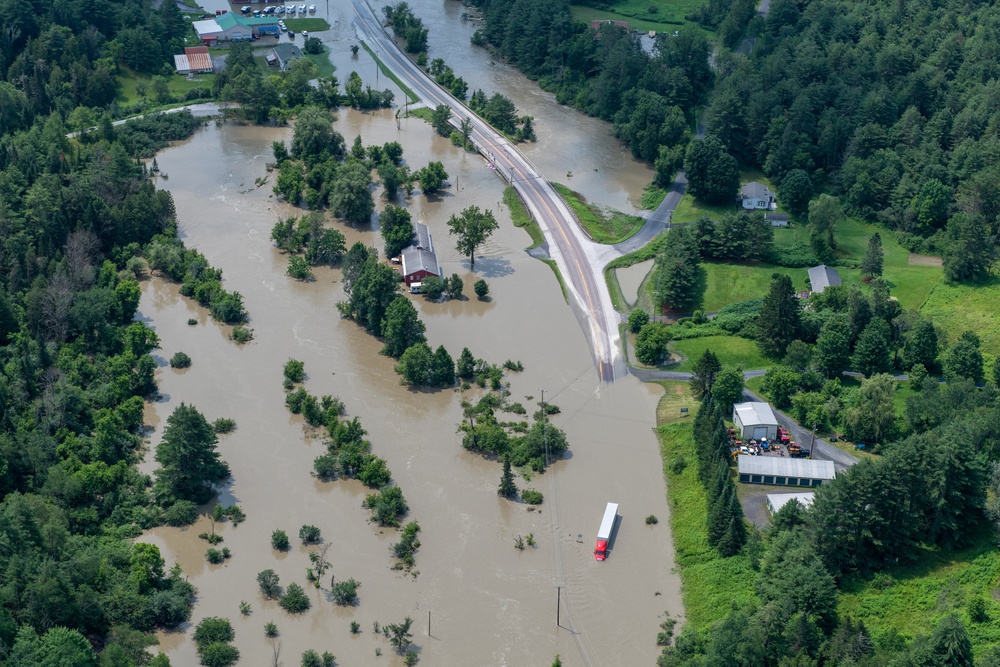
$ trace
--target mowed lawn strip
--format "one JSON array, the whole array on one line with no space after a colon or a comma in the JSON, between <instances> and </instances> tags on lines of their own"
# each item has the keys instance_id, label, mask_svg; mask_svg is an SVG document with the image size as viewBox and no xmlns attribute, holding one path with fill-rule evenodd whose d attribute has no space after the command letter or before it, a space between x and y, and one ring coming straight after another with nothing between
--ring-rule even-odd
<instances>
[{"instance_id":1,"label":"mowed lawn strip","mask_svg":"<svg viewBox=\"0 0 1000 667\"><path fill-rule=\"evenodd\" d=\"M741 365L744 370L755 370L768 368L775 363L763 356L756 342L743 338L732 336L708 336L704 337L678 340L669 342L669 350L676 354L680 354L682 358L678 364L668 369L672 371L690 371L699 358L707 349L711 349L724 366L732 366Z\"/></svg>"},{"instance_id":2,"label":"mowed lawn strip","mask_svg":"<svg viewBox=\"0 0 1000 667\"><path fill-rule=\"evenodd\" d=\"M686 382L662 382L665 392L657 411L659 437L671 515L670 524L682 586L682 597L687 621L700 629L727 615L733 603L745 603L755 598L753 585L755 574L744 556L724 558L708 545L706 526L707 504L705 492L698 479L697 458L691 428L697 407ZM688 417L681 417L678 410L682 405L689 408Z\"/></svg>"},{"instance_id":3,"label":"mowed lawn strip","mask_svg":"<svg viewBox=\"0 0 1000 667\"><path fill-rule=\"evenodd\" d=\"M982 340L982 352L1000 357L1000 293L1000 278L995 277L981 285L968 285L952 284L942 281L935 285L920 312L931 319L947 336L949 343L955 341L962 332L969 330L974 331Z\"/></svg>"}]
</instances>

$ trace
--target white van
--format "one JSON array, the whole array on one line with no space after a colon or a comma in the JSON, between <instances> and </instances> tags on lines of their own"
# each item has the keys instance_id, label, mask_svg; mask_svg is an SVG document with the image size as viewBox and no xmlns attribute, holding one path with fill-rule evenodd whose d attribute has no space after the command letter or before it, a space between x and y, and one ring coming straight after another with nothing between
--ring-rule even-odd
<instances>
[{"instance_id":1,"label":"white van","mask_svg":"<svg viewBox=\"0 0 1000 667\"><path fill-rule=\"evenodd\" d=\"M422 293L422 282L414 282L409 285L409 290L411 294L417 294Z\"/></svg>"}]
</instances>

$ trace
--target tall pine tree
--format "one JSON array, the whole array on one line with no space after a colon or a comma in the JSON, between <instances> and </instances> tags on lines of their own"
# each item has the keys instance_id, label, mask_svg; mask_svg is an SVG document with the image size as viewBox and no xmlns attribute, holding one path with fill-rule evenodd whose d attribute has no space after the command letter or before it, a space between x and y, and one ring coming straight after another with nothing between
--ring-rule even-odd
<instances>
[{"instance_id":1,"label":"tall pine tree","mask_svg":"<svg viewBox=\"0 0 1000 667\"><path fill-rule=\"evenodd\" d=\"M861 264L861 270L862 276L869 279L882 276L883 270L883 260L884 254L880 234L876 232L870 238L867 246L866 253Z\"/></svg>"},{"instance_id":2,"label":"tall pine tree","mask_svg":"<svg viewBox=\"0 0 1000 667\"><path fill-rule=\"evenodd\" d=\"M764 355L778 359L783 358L789 344L798 337L801 326L801 309L789 276L780 274L772 274L769 293L765 298L757 320L757 342Z\"/></svg>"},{"instance_id":3,"label":"tall pine tree","mask_svg":"<svg viewBox=\"0 0 1000 667\"><path fill-rule=\"evenodd\" d=\"M504 459L502 476L498 490L498 495L505 498L510 499L516 497L517 491L511 467L511 463L509 454L505 454Z\"/></svg>"}]
</instances>

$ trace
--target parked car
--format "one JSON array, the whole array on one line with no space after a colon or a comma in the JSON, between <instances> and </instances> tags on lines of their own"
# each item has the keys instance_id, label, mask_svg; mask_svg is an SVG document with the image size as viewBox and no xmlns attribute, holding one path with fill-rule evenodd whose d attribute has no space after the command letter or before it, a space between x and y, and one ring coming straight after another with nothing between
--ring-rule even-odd
<instances>
[{"instance_id":1,"label":"parked car","mask_svg":"<svg viewBox=\"0 0 1000 667\"><path fill-rule=\"evenodd\" d=\"M281 15L285 13L285 7L283 6L277 6L274 13L277 15Z\"/></svg>"},{"instance_id":2,"label":"parked car","mask_svg":"<svg viewBox=\"0 0 1000 667\"><path fill-rule=\"evenodd\" d=\"M295 38L295 34L294 31L289 30L288 33L288 35L290 39L294 39Z\"/></svg>"},{"instance_id":3,"label":"parked car","mask_svg":"<svg viewBox=\"0 0 1000 667\"><path fill-rule=\"evenodd\" d=\"M251 13L252 9L252 7L248 5L247 6L243 6L241 9L241 13L245 15Z\"/></svg>"},{"instance_id":4,"label":"parked car","mask_svg":"<svg viewBox=\"0 0 1000 667\"><path fill-rule=\"evenodd\" d=\"M314 13L316 12L316 8L315 4L311 4L313 5L309 5L308 9L310 13Z\"/></svg>"},{"instance_id":5,"label":"parked car","mask_svg":"<svg viewBox=\"0 0 1000 667\"><path fill-rule=\"evenodd\" d=\"M309 34L307 30L303 30L302 29L301 34L303 37L304 38L308 38Z\"/></svg>"},{"instance_id":6,"label":"parked car","mask_svg":"<svg viewBox=\"0 0 1000 667\"><path fill-rule=\"evenodd\" d=\"M301 4L303 5L299 5L299 12L300 14L304 14L307 12L307 8L305 4Z\"/></svg>"}]
</instances>

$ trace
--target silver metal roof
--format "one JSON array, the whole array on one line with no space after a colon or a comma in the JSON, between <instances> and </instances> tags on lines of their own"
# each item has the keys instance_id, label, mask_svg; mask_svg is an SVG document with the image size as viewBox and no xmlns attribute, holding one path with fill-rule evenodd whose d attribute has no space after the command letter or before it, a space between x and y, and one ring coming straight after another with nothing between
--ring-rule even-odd
<instances>
[{"instance_id":1,"label":"silver metal roof","mask_svg":"<svg viewBox=\"0 0 1000 667\"><path fill-rule=\"evenodd\" d=\"M739 474L762 475L767 475L827 480L835 479L835 471L834 462L827 460L806 459L770 456L759 456L741 455L737 457Z\"/></svg>"},{"instance_id":2,"label":"silver metal roof","mask_svg":"<svg viewBox=\"0 0 1000 667\"><path fill-rule=\"evenodd\" d=\"M841 284L839 273L834 269L825 265L809 268L808 273L812 292L822 292L826 287L837 286Z\"/></svg>"},{"instance_id":3,"label":"silver metal roof","mask_svg":"<svg viewBox=\"0 0 1000 667\"><path fill-rule=\"evenodd\" d=\"M744 427L754 425L777 425L778 422L768 403L760 402L747 402L734 405L734 421L738 414L739 421Z\"/></svg>"},{"instance_id":4,"label":"silver metal roof","mask_svg":"<svg viewBox=\"0 0 1000 667\"><path fill-rule=\"evenodd\" d=\"M770 190L762 183L754 181L746 184L741 187L741 193L744 198L765 199L769 199L773 196Z\"/></svg>"},{"instance_id":5,"label":"silver metal roof","mask_svg":"<svg viewBox=\"0 0 1000 667\"><path fill-rule=\"evenodd\" d=\"M423 269L437 276L441 276L436 256L432 251L419 249L412 246L402 250L402 263L403 275L409 275Z\"/></svg>"},{"instance_id":6,"label":"silver metal roof","mask_svg":"<svg viewBox=\"0 0 1000 667\"><path fill-rule=\"evenodd\" d=\"M812 492L804 492L800 493L769 494L766 496L768 504L772 512L776 512L793 499L797 501L804 507L809 507L813 502L815 494Z\"/></svg>"},{"instance_id":7,"label":"silver metal roof","mask_svg":"<svg viewBox=\"0 0 1000 667\"><path fill-rule=\"evenodd\" d=\"M415 236L415 242L413 243L413 247L425 250L434 251L432 238L426 225L418 222L414 224Z\"/></svg>"}]
</instances>

